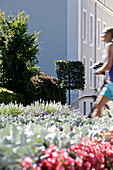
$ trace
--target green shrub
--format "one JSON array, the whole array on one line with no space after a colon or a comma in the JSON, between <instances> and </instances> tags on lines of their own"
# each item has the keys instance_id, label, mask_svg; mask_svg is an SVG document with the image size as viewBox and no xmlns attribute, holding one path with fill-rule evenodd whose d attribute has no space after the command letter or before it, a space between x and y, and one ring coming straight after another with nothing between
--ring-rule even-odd
<instances>
[{"instance_id":1,"label":"green shrub","mask_svg":"<svg viewBox=\"0 0 113 170\"><path fill-rule=\"evenodd\" d=\"M85 74L84 70L84 66L82 62L80 61L71 61L61 60L57 60L59 61L55 61L55 65L56 69L57 77L59 81L59 85L68 90L69 90L69 106L71 103L70 90L74 90L78 89L80 90L84 90L85 80L84 76Z\"/></svg>"},{"instance_id":2,"label":"green shrub","mask_svg":"<svg viewBox=\"0 0 113 170\"><path fill-rule=\"evenodd\" d=\"M60 85L61 83L68 91L69 89L74 90L78 89L80 90L84 90L85 80L84 75L85 77L84 67L83 63L80 61L71 61L61 60L57 60L59 61L55 61L55 64L57 76L59 80Z\"/></svg>"},{"instance_id":3,"label":"green shrub","mask_svg":"<svg viewBox=\"0 0 113 170\"><path fill-rule=\"evenodd\" d=\"M28 97L32 99L30 100L36 101L41 99L41 100L46 102L47 100L48 102L52 101L59 102L60 100L62 104L65 104L66 102L66 93L65 89L61 88L57 83L58 83L58 79L52 76L48 75L41 74L43 75L38 75L34 76L31 78L31 82L30 87L28 91L28 94L32 96ZM32 91L32 95L31 93Z\"/></svg>"},{"instance_id":4,"label":"green shrub","mask_svg":"<svg viewBox=\"0 0 113 170\"><path fill-rule=\"evenodd\" d=\"M9 102L15 103L15 101L18 103L22 103L24 106L26 103L25 99L23 95L24 94L20 94L14 93L14 92L1 87L0 88L0 103L2 103L6 104L11 103Z\"/></svg>"}]
</instances>

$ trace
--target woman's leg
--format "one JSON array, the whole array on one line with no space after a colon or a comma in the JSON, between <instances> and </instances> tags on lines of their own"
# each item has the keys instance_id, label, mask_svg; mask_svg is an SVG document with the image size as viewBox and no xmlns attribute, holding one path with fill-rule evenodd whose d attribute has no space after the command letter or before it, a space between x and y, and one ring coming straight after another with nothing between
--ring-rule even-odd
<instances>
[{"instance_id":1,"label":"woman's leg","mask_svg":"<svg viewBox=\"0 0 113 170\"><path fill-rule=\"evenodd\" d=\"M95 102L93 111L92 116L93 120L96 116L101 117L101 111L103 106L105 106L105 104L111 99L105 96L98 96Z\"/></svg>"}]
</instances>

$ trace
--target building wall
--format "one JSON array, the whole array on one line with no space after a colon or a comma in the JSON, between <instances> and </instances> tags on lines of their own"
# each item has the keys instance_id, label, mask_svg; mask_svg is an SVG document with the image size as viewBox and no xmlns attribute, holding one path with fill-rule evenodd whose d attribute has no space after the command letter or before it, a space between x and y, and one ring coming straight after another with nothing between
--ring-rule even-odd
<instances>
[{"instance_id":1,"label":"building wall","mask_svg":"<svg viewBox=\"0 0 113 170\"><path fill-rule=\"evenodd\" d=\"M69 1L71 0L67 0L67 60L72 60L70 61L74 60L72 61L78 60L78 25L77 27L78 23L78 1L73 0Z\"/></svg>"},{"instance_id":2,"label":"building wall","mask_svg":"<svg viewBox=\"0 0 113 170\"><path fill-rule=\"evenodd\" d=\"M112 11L113 9L113 1L111 0L104 0L105 2L106 7L107 5Z\"/></svg>"},{"instance_id":3,"label":"building wall","mask_svg":"<svg viewBox=\"0 0 113 170\"><path fill-rule=\"evenodd\" d=\"M78 59L78 1L73 0L69 1L71 0L67 0L67 60L73 61L77 61ZM78 92L77 90L75 91L76 90L72 91L71 89L71 104L78 96ZM67 103L69 103L68 92L67 90Z\"/></svg>"},{"instance_id":4,"label":"building wall","mask_svg":"<svg viewBox=\"0 0 113 170\"><path fill-rule=\"evenodd\" d=\"M82 60L85 65L85 77L86 81L85 90L79 92L79 96L95 93L94 88L97 88L101 86L103 78L103 76L94 76L92 70L92 79L93 77L92 86L90 83L90 79L91 69L89 68L90 66L90 61L92 61L92 64L96 62L101 61L102 56L104 51L105 51L104 45L105 44L100 41L100 34L105 25L106 26L111 26L111 22L113 18L113 12L106 6L108 1L105 2L105 1L89 0L85 1L81 0L81 9L78 10L81 10L81 22L80 27L81 33L79 33L81 36L81 41L80 56L80 60ZM91 14L93 17L93 36L94 38L92 43L90 43L90 38L89 40L90 34L90 18ZM86 105L85 101L79 105L81 109L83 113L86 106L86 112L88 113L90 111L91 101ZM84 39L84 22L86 19L86 35ZM84 13L86 13L86 18L84 18ZM98 27L99 24L97 23L100 23L100 26ZM98 42L100 42L99 46L98 43Z\"/></svg>"},{"instance_id":5,"label":"building wall","mask_svg":"<svg viewBox=\"0 0 113 170\"><path fill-rule=\"evenodd\" d=\"M81 22L82 27L81 40L82 40L81 43L81 59L83 62L84 64L84 58L85 60L85 74L86 82L85 91L81 94L86 93L91 93L92 91L91 87L90 89L89 76L89 66L91 59L93 64L94 62L94 50L95 40L94 42L95 33L94 21L95 17L95 6L93 1L89 0L86 1L82 1L82 9L81 14L82 12L81 17L82 17ZM85 10L86 12L86 20L87 18L86 25L86 39L83 38L83 14ZM91 14L93 17L93 41L91 44L90 41L90 18Z\"/></svg>"},{"instance_id":6,"label":"building wall","mask_svg":"<svg viewBox=\"0 0 113 170\"><path fill-rule=\"evenodd\" d=\"M85 1L81 0L81 8L79 10L82 12L78 14L81 15L81 22L79 26L80 28L78 29L82 32L80 33L79 33L81 37L80 36L81 41L79 42L80 44L80 51L79 53L80 57L79 57L82 62L84 63L85 69L85 87L84 91L79 91L79 96L84 96L82 95L90 94L90 95L94 93L93 86L94 82L93 78L94 80L93 74L91 74L90 67L89 69L91 63L95 63L95 24L94 26L95 20L95 1L91 0L89 0ZM87 104L84 100L82 103L79 103L79 106L82 113L89 112L91 106L91 102L93 102L89 100ZM90 27L90 19L91 15L93 19L93 26L92 24L93 34L93 38L91 42L90 37ZM84 11L86 14L86 36L84 39ZM90 80L90 79L90 75L92 78L92 84Z\"/></svg>"}]
</instances>

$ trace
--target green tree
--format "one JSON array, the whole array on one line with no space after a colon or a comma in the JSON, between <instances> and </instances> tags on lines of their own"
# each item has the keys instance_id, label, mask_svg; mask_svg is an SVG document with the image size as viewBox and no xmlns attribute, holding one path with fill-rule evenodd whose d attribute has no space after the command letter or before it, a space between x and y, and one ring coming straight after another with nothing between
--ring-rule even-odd
<instances>
[{"instance_id":1,"label":"green tree","mask_svg":"<svg viewBox=\"0 0 113 170\"><path fill-rule=\"evenodd\" d=\"M38 59L36 54L39 53L39 49L38 36L39 32L34 32L34 33L30 35L31 34L26 31L28 30L28 26L27 22L29 18L29 14L28 16L24 11L20 12L18 12L18 15L14 16L11 13L8 17L8 19L6 19L5 13L0 11L0 57L0 61L1 67L0 65L1 73L1 85L15 92L20 93L26 93L26 91L27 85L30 79L33 75L33 68L37 66L35 65L38 64Z\"/></svg>"},{"instance_id":2,"label":"green tree","mask_svg":"<svg viewBox=\"0 0 113 170\"><path fill-rule=\"evenodd\" d=\"M74 90L78 89L80 90L84 90L85 81L84 76L85 75L84 68L84 64L83 66L82 62L78 61L71 61L61 60L57 60L59 61L55 61L55 65L56 69L57 77L59 80L59 84L64 88L68 90L69 90L69 105L70 103L70 90Z\"/></svg>"}]
</instances>

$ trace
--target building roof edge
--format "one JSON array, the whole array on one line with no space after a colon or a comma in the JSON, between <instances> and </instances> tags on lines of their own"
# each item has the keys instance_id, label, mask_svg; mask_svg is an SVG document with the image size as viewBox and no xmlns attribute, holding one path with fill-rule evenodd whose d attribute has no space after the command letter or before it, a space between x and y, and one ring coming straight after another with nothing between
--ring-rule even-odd
<instances>
[{"instance_id":1,"label":"building roof edge","mask_svg":"<svg viewBox=\"0 0 113 170\"><path fill-rule=\"evenodd\" d=\"M97 4L97 5L110 14L113 15L113 10L109 8L109 7L98 0L95 0L95 4L96 2ZM94 1L94 0L93 0L93 1Z\"/></svg>"}]
</instances>

